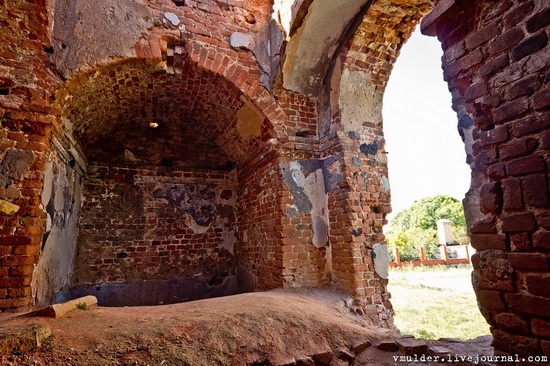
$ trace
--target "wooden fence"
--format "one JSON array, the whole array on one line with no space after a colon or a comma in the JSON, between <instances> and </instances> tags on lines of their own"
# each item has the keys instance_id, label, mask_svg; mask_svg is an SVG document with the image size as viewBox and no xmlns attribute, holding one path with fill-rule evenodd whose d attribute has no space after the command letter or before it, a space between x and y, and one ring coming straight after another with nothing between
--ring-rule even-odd
<instances>
[{"instance_id":1,"label":"wooden fence","mask_svg":"<svg viewBox=\"0 0 550 366\"><path fill-rule=\"evenodd\" d=\"M425 266L446 265L467 264L471 264L471 255L475 252L469 243L464 245L439 245L441 255L441 259L426 259L424 248L419 248L419 259L414 261L401 261L400 256L399 249L395 248L393 253L395 260L389 263L390 267L415 266Z\"/></svg>"}]
</instances>

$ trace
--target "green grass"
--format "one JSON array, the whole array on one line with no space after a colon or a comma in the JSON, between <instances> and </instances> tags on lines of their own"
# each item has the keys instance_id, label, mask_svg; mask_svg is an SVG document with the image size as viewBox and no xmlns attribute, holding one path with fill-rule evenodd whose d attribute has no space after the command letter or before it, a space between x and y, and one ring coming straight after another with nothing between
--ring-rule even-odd
<instances>
[{"instance_id":1,"label":"green grass","mask_svg":"<svg viewBox=\"0 0 550 366\"><path fill-rule=\"evenodd\" d=\"M475 295L470 283L471 270L469 266L446 267L442 266L418 267L404 269L391 269L388 288L392 296L391 301L394 307L395 315L395 324L402 334L409 334L419 338L430 339L449 338L470 339L489 334L489 326L478 310Z\"/></svg>"}]
</instances>

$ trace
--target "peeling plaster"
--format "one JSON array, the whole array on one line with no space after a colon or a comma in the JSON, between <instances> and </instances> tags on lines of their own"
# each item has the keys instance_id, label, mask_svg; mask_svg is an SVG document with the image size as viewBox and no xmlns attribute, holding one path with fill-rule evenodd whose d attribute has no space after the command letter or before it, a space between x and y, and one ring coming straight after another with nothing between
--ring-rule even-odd
<instances>
[{"instance_id":1,"label":"peeling plaster","mask_svg":"<svg viewBox=\"0 0 550 366\"><path fill-rule=\"evenodd\" d=\"M286 56L283 66L283 87L306 95L317 96L335 52L345 34L355 18L370 0L325 0L323 1L313 1L310 7L301 27L293 34L286 47ZM274 5L276 13L281 15L281 27L289 34L294 22L298 5L296 1L284 2L280 1ZM325 26L327 18L331 20L330 27Z\"/></svg>"},{"instance_id":2,"label":"peeling plaster","mask_svg":"<svg viewBox=\"0 0 550 366\"><path fill-rule=\"evenodd\" d=\"M201 229L196 225L203 227L209 227L213 220L217 210L215 202L215 194L213 190L203 187L200 189L194 186L181 184L173 184L157 188L153 193L153 197L158 198L163 198L167 199L169 203L183 213L189 214L193 221L186 221L189 227L196 229Z\"/></svg>"},{"instance_id":3,"label":"peeling plaster","mask_svg":"<svg viewBox=\"0 0 550 366\"><path fill-rule=\"evenodd\" d=\"M342 74L342 79L340 87L341 124L345 132L362 131L365 122L377 124L382 122L382 111L383 93L375 90L375 85L371 83L369 75L362 71L352 71L345 69Z\"/></svg>"},{"instance_id":4,"label":"peeling plaster","mask_svg":"<svg viewBox=\"0 0 550 366\"><path fill-rule=\"evenodd\" d=\"M134 45L153 25L153 18L151 12L144 0L113 0L94 2L79 0L56 0L54 13L52 46L54 50L52 60L65 78L69 78L73 73L102 63L117 57L135 57Z\"/></svg>"},{"instance_id":5,"label":"peeling plaster","mask_svg":"<svg viewBox=\"0 0 550 366\"><path fill-rule=\"evenodd\" d=\"M78 225L80 214L82 192L81 191L83 170L80 165L74 163L75 159L72 153L61 147L57 140L53 140L59 154L46 164L41 197L41 206L46 212L46 226L38 262L34 269L31 285L31 291L36 305L45 305L65 300L70 283L73 270L73 264L76 253L78 230Z\"/></svg>"}]
</instances>

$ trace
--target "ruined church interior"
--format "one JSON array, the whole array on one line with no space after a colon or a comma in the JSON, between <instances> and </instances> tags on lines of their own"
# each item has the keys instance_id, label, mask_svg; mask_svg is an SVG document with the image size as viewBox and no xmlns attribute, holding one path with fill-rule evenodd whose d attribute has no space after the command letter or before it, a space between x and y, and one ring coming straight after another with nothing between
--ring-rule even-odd
<instances>
[{"instance_id":1,"label":"ruined church interior","mask_svg":"<svg viewBox=\"0 0 550 366\"><path fill-rule=\"evenodd\" d=\"M345 300L340 311L363 329L311 329L319 339L301 344L299 327L285 319L289 337L279 343L299 344L307 360L294 355L287 360L269 353L270 332L255 347L242 345L219 359L202 360L199 351L191 365L386 365L353 356L374 348L375 341L348 343L348 355L332 345L345 343L346 337L375 329L386 338L396 337L385 262L387 248L383 228L392 209L382 114L384 91L401 48L417 25L425 36L437 37L443 50L441 77L447 83L459 139L464 143L464 160L471 170L471 184L463 200L469 236L476 253L473 257L472 282L480 312L491 327L491 354L505 356L550 356L550 46L550 3L546 0L142 0L0 0L0 317L17 315L88 296L95 296L99 308L145 309L159 304L191 309L217 319L216 303L229 307L240 296L257 309L279 301L292 309L309 293L329 288ZM238 328L267 320L232 312L220 321ZM215 301L210 314L207 305L194 305L193 300ZM143 321L152 321L139 310L127 310ZM277 297L285 290L290 291L287 300Z\"/></svg>"}]
</instances>

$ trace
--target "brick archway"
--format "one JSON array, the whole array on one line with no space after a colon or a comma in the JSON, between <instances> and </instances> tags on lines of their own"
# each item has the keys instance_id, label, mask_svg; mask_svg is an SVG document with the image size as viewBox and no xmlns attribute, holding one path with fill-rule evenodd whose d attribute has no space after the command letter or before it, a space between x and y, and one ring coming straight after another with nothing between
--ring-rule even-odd
<instances>
[{"instance_id":1,"label":"brick archway","mask_svg":"<svg viewBox=\"0 0 550 366\"><path fill-rule=\"evenodd\" d=\"M257 65L255 61L251 60L249 54L240 54L233 50L218 47L214 45L197 42L184 42L161 33L159 34L151 34L135 44L135 51L138 58L144 60L148 63L157 63L162 62L162 67L166 67L170 73L181 73L184 66L183 59L187 58L198 66L215 74L219 74L237 88L245 95L252 100L257 107L262 111L270 122L278 138L284 139L287 135L285 128L285 121L287 117L277 102L265 87L260 84L259 73L256 69Z\"/></svg>"}]
</instances>

